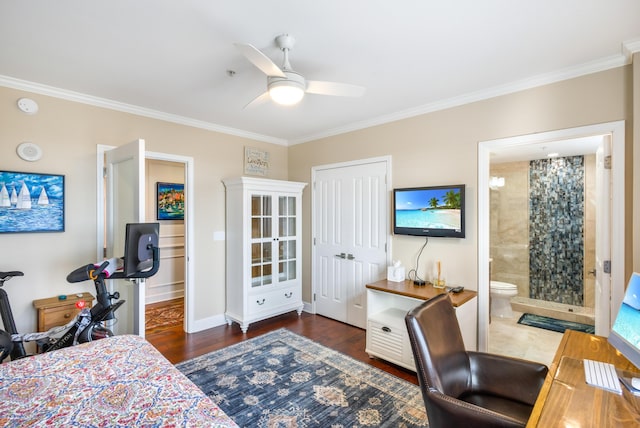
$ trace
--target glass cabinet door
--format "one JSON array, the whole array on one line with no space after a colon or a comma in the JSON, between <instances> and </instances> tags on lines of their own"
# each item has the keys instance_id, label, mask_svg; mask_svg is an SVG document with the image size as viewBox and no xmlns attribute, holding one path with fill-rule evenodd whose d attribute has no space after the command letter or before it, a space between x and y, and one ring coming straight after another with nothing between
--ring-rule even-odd
<instances>
[{"instance_id":1,"label":"glass cabinet door","mask_svg":"<svg viewBox=\"0 0 640 428\"><path fill-rule=\"evenodd\" d=\"M296 278L296 256L297 252L296 245L296 196L279 196L278 201L278 281L281 282L291 280Z\"/></svg>"},{"instance_id":2,"label":"glass cabinet door","mask_svg":"<svg viewBox=\"0 0 640 428\"><path fill-rule=\"evenodd\" d=\"M258 287L272 283L273 248L273 229L272 198L270 195L251 195L251 287Z\"/></svg>"}]
</instances>

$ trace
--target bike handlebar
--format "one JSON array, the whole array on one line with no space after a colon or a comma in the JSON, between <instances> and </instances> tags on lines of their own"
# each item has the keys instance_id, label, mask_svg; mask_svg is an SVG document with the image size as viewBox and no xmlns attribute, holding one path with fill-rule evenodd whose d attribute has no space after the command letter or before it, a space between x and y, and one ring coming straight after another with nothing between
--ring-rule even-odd
<instances>
[{"instance_id":1,"label":"bike handlebar","mask_svg":"<svg viewBox=\"0 0 640 428\"><path fill-rule=\"evenodd\" d=\"M89 264L76 269L67 275L67 281L71 283L80 282L91 279L90 272L94 270L94 264Z\"/></svg>"},{"instance_id":2,"label":"bike handlebar","mask_svg":"<svg viewBox=\"0 0 640 428\"><path fill-rule=\"evenodd\" d=\"M158 272L160 263L159 254L159 247L152 247L153 255L153 264L150 270L138 272L128 276L125 276L123 272L110 269L108 269L113 262L110 260L106 260L98 266L94 264L87 264L71 272L67 277L67 281L71 283L80 282L91 279L95 281L102 274L105 278L118 279L148 278L154 275Z\"/></svg>"},{"instance_id":3,"label":"bike handlebar","mask_svg":"<svg viewBox=\"0 0 640 428\"><path fill-rule=\"evenodd\" d=\"M22 276L24 275L24 273L20 271L9 271L7 272L0 272L0 281L4 282L6 280L10 279L11 277Z\"/></svg>"}]
</instances>

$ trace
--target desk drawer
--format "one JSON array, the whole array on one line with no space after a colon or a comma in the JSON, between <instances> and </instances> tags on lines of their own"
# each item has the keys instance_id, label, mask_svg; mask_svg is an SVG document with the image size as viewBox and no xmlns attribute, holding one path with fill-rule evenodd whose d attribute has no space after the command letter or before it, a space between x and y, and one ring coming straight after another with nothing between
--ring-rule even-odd
<instances>
[{"instance_id":1,"label":"desk drawer","mask_svg":"<svg viewBox=\"0 0 640 428\"><path fill-rule=\"evenodd\" d=\"M403 355L403 331L400 327L381 323L370 320L368 323L367 333L369 338L367 345L370 350L387 356L397 360L401 362Z\"/></svg>"}]
</instances>

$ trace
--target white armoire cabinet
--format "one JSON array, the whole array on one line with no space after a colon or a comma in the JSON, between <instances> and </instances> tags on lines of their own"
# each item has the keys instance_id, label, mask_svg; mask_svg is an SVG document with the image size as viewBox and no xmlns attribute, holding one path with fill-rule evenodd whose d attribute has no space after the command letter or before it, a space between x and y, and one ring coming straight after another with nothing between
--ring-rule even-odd
<instances>
[{"instance_id":1,"label":"white armoire cabinet","mask_svg":"<svg viewBox=\"0 0 640 428\"><path fill-rule=\"evenodd\" d=\"M230 326L234 321L239 323L242 331L246 332L250 323L294 310L300 315L303 309L301 275L302 193L305 183L246 177L223 179L226 190L226 305L225 318Z\"/></svg>"}]
</instances>

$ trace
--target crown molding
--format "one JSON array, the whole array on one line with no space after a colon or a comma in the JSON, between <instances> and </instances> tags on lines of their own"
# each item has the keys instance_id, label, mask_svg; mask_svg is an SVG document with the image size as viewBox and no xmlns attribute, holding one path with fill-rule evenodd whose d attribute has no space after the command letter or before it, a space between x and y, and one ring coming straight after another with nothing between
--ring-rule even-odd
<instances>
[{"instance_id":1,"label":"crown molding","mask_svg":"<svg viewBox=\"0 0 640 428\"><path fill-rule=\"evenodd\" d=\"M0 75L0 86L16 89L89 105L150 118L221 133L284 146L288 145L288 141L284 139L264 135L238 129L167 113L107 99L84 94L37 83L27 81L7 76Z\"/></svg>"},{"instance_id":2,"label":"crown molding","mask_svg":"<svg viewBox=\"0 0 640 428\"><path fill-rule=\"evenodd\" d=\"M627 60L629 64L632 62L632 57L634 53L640 52L640 39L634 39L636 40L631 40L623 42L622 46L623 56L624 54Z\"/></svg>"},{"instance_id":3,"label":"crown molding","mask_svg":"<svg viewBox=\"0 0 640 428\"><path fill-rule=\"evenodd\" d=\"M141 107L36 83L0 75L0 86L8 87L90 105L183 125L274 144L288 146L309 142L409 118L521 91L623 66L631 63L634 53L640 52L640 38L622 42L620 54L572 67L501 85L400 111L336 128L290 140L255 133Z\"/></svg>"},{"instance_id":4,"label":"crown molding","mask_svg":"<svg viewBox=\"0 0 640 428\"><path fill-rule=\"evenodd\" d=\"M620 54L556 71L470 93L430 103L368 120L358 122L289 141L289 146L304 143L384 124L463 105L525 90L615 68L624 66L631 63L633 53L640 52L640 40L623 42Z\"/></svg>"}]
</instances>

